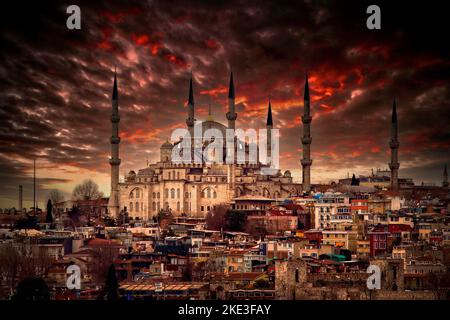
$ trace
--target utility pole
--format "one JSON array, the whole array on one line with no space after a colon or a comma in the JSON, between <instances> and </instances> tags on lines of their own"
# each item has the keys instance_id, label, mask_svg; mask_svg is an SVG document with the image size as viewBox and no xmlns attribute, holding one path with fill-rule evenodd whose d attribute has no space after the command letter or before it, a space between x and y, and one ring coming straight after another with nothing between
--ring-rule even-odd
<instances>
[{"instance_id":1,"label":"utility pole","mask_svg":"<svg viewBox=\"0 0 450 320\"><path fill-rule=\"evenodd\" d=\"M34 212L36 215L36 161L34 158L33 165L34 170L33 177L33 202Z\"/></svg>"}]
</instances>

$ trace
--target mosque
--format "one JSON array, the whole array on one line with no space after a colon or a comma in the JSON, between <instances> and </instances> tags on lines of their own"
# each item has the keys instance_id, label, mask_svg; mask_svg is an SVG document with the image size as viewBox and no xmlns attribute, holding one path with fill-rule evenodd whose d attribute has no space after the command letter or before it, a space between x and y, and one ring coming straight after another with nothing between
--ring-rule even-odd
<instances>
[{"instance_id":1,"label":"mosque","mask_svg":"<svg viewBox=\"0 0 450 320\"><path fill-rule=\"evenodd\" d=\"M309 113L309 94L308 79L305 80L305 108L303 117L304 133L302 139L304 154L301 162L303 167L303 184L294 183L290 171L267 170L270 165L256 161L240 163L234 161L230 164L222 162L208 161L200 161L200 163L182 163L178 161L172 161L173 150L178 147L181 141L165 142L160 146L160 160L136 171L130 171L125 177L124 183L119 181L119 169L120 165L119 150L120 141L119 132L119 97L116 74L114 77L111 121L112 125L111 148L111 156L109 160L111 167L111 193L108 206L108 211L111 216L117 217L120 212L127 211L130 217L147 219L155 215L163 209L170 210L175 216L184 214L195 217L204 217L219 204L231 204L237 200L242 199L280 200L300 194L304 191L309 191L310 185L310 167L312 163L309 147L311 143L310 130L311 117ZM188 132L194 137L195 127L201 125L204 133L205 129L217 129L226 137L226 129L235 129L235 122L238 116L235 110L235 91L233 73L230 74L228 98L227 126L213 120L210 115L205 121L196 121L195 116L194 92L192 76L189 83L188 112L186 123ZM272 136L273 122L271 105L269 100L266 124L267 134L267 160L272 156ZM250 146L235 138L235 143L244 145L245 153L248 154Z\"/></svg>"}]
</instances>

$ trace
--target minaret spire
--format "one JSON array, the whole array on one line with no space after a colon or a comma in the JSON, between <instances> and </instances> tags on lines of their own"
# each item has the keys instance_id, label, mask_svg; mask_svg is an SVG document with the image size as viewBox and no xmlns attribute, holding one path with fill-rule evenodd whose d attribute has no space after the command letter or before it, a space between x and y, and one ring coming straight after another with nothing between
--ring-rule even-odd
<instances>
[{"instance_id":1,"label":"minaret spire","mask_svg":"<svg viewBox=\"0 0 450 320\"><path fill-rule=\"evenodd\" d=\"M312 163L310 156L310 150L312 139L310 133L310 128L312 120L310 113L310 98L309 89L308 76L306 73L305 77L304 96L304 113L302 117L303 129L302 145L303 147L303 159L301 160L302 168L302 187L304 192L309 192L311 189L311 180L310 171Z\"/></svg>"},{"instance_id":2,"label":"minaret spire","mask_svg":"<svg viewBox=\"0 0 450 320\"><path fill-rule=\"evenodd\" d=\"M398 150L399 146L398 137L398 125L397 116L396 101L394 98L392 111L391 128L391 136L389 145L391 150L391 160L389 164L389 167L391 171L391 190L398 191L399 187L398 178L398 170L400 165L398 161Z\"/></svg>"},{"instance_id":3,"label":"minaret spire","mask_svg":"<svg viewBox=\"0 0 450 320\"><path fill-rule=\"evenodd\" d=\"M188 118L186 119L186 123L188 127L189 131L192 127L193 130L194 122L195 122L194 115L195 108L194 99L193 88L193 84L192 71L191 74L189 83L189 87L188 106Z\"/></svg>"},{"instance_id":4,"label":"minaret spire","mask_svg":"<svg viewBox=\"0 0 450 320\"><path fill-rule=\"evenodd\" d=\"M228 122L228 128L234 130L235 128L235 120L237 119L237 115L235 111L235 92L233 76L233 72L231 70L230 76L229 89L228 100L229 110L226 115Z\"/></svg>"},{"instance_id":5,"label":"minaret spire","mask_svg":"<svg viewBox=\"0 0 450 320\"><path fill-rule=\"evenodd\" d=\"M272 164L272 136L273 122L272 115L271 100L269 96L269 98L268 111L266 124L267 136L266 141L267 139L267 164Z\"/></svg>"},{"instance_id":6,"label":"minaret spire","mask_svg":"<svg viewBox=\"0 0 450 320\"><path fill-rule=\"evenodd\" d=\"M269 96L269 99L268 112L267 117L266 126L273 126L272 113L271 104L271 100Z\"/></svg>"},{"instance_id":7,"label":"minaret spire","mask_svg":"<svg viewBox=\"0 0 450 320\"><path fill-rule=\"evenodd\" d=\"M449 187L449 184L447 170L447 164L445 164L444 167L443 177L443 181L442 186L445 187Z\"/></svg>"},{"instance_id":8,"label":"minaret spire","mask_svg":"<svg viewBox=\"0 0 450 320\"><path fill-rule=\"evenodd\" d=\"M191 70L189 85L188 106L188 116L186 120L186 122L189 133L191 140L191 159L193 159L194 145L195 141L194 137L195 113L195 105L194 101L193 84L193 79L192 72Z\"/></svg>"},{"instance_id":9,"label":"minaret spire","mask_svg":"<svg viewBox=\"0 0 450 320\"><path fill-rule=\"evenodd\" d=\"M114 218L117 218L119 214L119 169L121 161L119 157L119 146L120 142L119 131L119 124L120 120L119 111L118 91L116 69L114 72L114 78L112 98L112 108L111 119L112 131L110 140L111 148L111 156L109 161L111 168L111 190L108 205L109 214Z\"/></svg>"},{"instance_id":10,"label":"minaret spire","mask_svg":"<svg viewBox=\"0 0 450 320\"><path fill-rule=\"evenodd\" d=\"M188 104L194 106L194 100L193 91L193 87L192 74L191 74L189 90L189 93Z\"/></svg>"}]
</instances>

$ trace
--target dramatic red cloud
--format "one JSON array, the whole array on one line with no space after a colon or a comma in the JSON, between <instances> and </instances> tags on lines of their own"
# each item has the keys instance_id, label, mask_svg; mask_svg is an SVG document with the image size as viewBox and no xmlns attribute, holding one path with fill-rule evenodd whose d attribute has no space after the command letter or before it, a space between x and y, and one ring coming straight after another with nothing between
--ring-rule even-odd
<instances>
[{"instance_id":1,"label":"dramatic red cloud","mask_svg":"<svg viewBox=\"0 0 450 320\"><path fill-rule=\"evenodd\" d=\"M207 90L202 90L201 89L200 94L205 95L216 97L220 95L227 94L228 92L228 87L224 86L219 86L219 87Z\"/></svg>"},{"instance_id":2,"label":"dramatic red cloud","mask_svg":"<svg viewBox=\"0 0 450 320\"><path fill-rule=\"evenodd\" d=\"M131 38L136 45L146 47L150 50L152 56L157 56L161 48L163 48L162 38L164 33L160 32L156 32L156 31L149 35L147 34L133 34L132 33Z\"/></svg>"},{"instance_id":3,"label":"dramatic red cloud","mask_svg":"<svg viewBox=\"0 0 450 320\"><path fill-rule=\"evenodd\" d=\"M212 39L208 39L206 40L205 41L205 45L208 49L217 50L220 48L220 45L216 40Z\"/></svg>"},{"instance_id":4,"label":"dramatic red cloud","mask_svg":"<svg viewBox=\"0 0 450 320\"><path fill-rule=\"evenodd\" d=\"M187 62L183 58L172 53L168 54L167 54L164 56L166 60L170 62L180 68L187 68L188 66Z\"/></svg>"}]
</instances>

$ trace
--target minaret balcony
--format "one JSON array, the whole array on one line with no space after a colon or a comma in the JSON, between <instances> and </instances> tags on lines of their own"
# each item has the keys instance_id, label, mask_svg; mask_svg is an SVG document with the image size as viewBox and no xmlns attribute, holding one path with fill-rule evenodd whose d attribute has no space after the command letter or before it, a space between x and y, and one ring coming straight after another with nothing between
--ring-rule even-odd
<instances>
[{"instance_id":1,"label":"minaret balcony","mask_svg":"<svg viewBox=\"0 0 450 320\"><path fill-rule=\"evenodd\" d=\"M232 121L236 120L237 118L237 113L233 113L227 112L226 115L227 120Z\"/></svg>"},{"instance_id":2,"label":"minaret balcony","mask_svg":"<svg viewBox=\"0 0 450 320\"><path fill-rule=\"evenodd\" d=\"M307 124L311 123L312 119L313 118L309 115L304 115L303 114L302 119L303 124Z\"/></svg>"},{"instance_id":3,"label":"minaret balcony","mask_svg":"<svg viewBox=\"0 0 450 320\"><path fill-rule=\"evenodd\" d=\"M111 136L110 140L111 144L119 144L120 142L120 137L115 136Z\"/></svg>"},{"instance_id":4,"label":"minaret balcony","mask_svg":"<svg viewBox=\"0 0 450 320\"><path fill-rule=\"evenodd\" d=\"M395 149L399 148L399 142L394 140L391 140L389 144L389 145L391 149Z\"/></svg>"},{"instance_id":5,"label":"minaret balcony","mask_svg":"<svg viewBox=\"0 0 450 320\"><path fill-rule=\"evenodd\" d=\"M312 140L312 138L310 137L303 137L301 138L302 144L306 145L311 144Z\"/></svg>"},{"instance_id":6,"label":"minaret balcony","mask_svg":"<svg viewBox=\"0 0 450 320\"><path fill-rule=\"evenodd\" d=\"M389 166L390 170L398 170L400 166L401 165L397 162L398 163L389 163Z\"/></svg>"},{"instance_id":7,"label":"minaret balcony","mask_svg":"<svg viewBox=\"0 0 450 320\"><path fill-rule=\"evenodd\" d=\"M120 165L121 161L121 159L110 158L109 161L110 165L112 166L116 166Z\"/></svg>"},{"instance_id":8,"label":"minaret balcony","mask_svg":"<svg viewBox=\"0 0 450 320\"><path fill-rule=\"evenodd\" d=\"M112 123L116 123L120 122L120 116L117 114L112 114L111 117L111 121Z\"/></svg>"},{"instance_id":9,"label":"minaret balcony","mask_svg":"<svg viewBox=\"0 0 450 320\"><path fill-rule=\"evenodd\" d=\"M186 122L187 126L191 127L195 125L194 124L195 120L193 118L189 118L185 120L187 121Z\"/></svg>"},{"instance_id":10,"label":"minaret balcony","mask_svg":"<svg viewBox=\"0 0 450 320\"><path fill-rule=\"evenodd\" d=\"M311 166L312 164L312 159L302 159L301 162L302 166Z\"/></svg>"}]
</instances>

